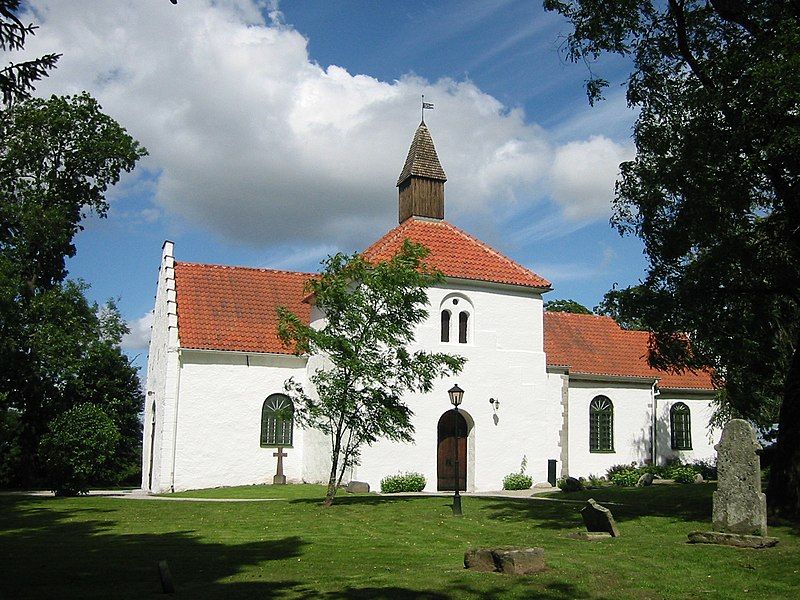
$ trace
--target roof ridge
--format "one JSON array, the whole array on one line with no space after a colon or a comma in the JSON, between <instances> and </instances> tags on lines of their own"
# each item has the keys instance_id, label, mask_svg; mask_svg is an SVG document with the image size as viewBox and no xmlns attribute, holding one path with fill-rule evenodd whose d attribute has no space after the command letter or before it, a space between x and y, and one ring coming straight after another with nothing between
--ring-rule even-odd
<instances>
[{"instance_id":1,"label":"roof ridge","mask_svg":"<svg viewBox=\"0 0 800 600\"><path fill-rule=\"evenodd\" d=\"M263 267L255 267L239 265L226 265L215 263L202 263L187 261L179 261L175 260L175 265L181 265L207 267L222 269L229 269L248 270L265 272L291 274L292 275L302 275L313 276L319 274L312 272L294 271L282 269L278 269Z\"/></svg>"}]
</instances>

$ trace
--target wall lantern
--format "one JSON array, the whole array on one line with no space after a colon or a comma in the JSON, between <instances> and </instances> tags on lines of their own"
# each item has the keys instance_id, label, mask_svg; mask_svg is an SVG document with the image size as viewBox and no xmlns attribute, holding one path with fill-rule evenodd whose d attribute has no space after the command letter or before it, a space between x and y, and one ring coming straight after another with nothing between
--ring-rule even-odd
<instances>
[{"instance_id":1,"label":"wall lantern","mask_svg":"<svg viewBox=\"0 0 800 600\"><path fill-rule=\"evenodd\" d=\"M461 389L456 383L448 392L451 404L455 407L457 407L461 404L465 390Z\"/></svg>"}]
</instances>

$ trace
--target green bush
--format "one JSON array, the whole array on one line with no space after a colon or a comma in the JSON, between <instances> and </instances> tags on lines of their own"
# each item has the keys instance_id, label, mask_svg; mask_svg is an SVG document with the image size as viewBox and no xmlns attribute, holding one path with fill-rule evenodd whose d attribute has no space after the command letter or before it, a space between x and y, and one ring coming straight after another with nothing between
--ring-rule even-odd
<instances>
[{"instance_id":1,"label":"green bush","mask_svg":"<svg viewBox=\"0 0 800 600\"><path fill-rule=\"evenodd\" d=\"M628 487L635 486L642 474L637 468L629 467L627 469L615 471L610 477L610 480L614 485Z\"/></svg>"},{"instance_id":2,"label":"green bush","mask_svg":"<svg viewBox=\"0 0 800 600\"><path fill-rule=\"evenodd\" d=\"M594 489L602 487L606 484L606 480L601 476L590 474L587 478L586 489Z\"/></svg>"},{"instance_id":3,"label":"green bush","mask_svg":"<svg viewBox=\"0 0 800 600\"><path fill-rule=\"evenodd\" d=\"M608 480L611 481L613 477L616 473L621 472L628 471L632 469L637 469L637 466L635 462L628 464L620 464L610 467L607 471L606 475Z\"/></svg>"},{"instance_id":4,"label":"green bush","mask_svg":"<svg viewBox=\"0 0 800 600\"><path fill-rule=\"evenodd\" d=\"M426 479L422 474L414 472L408 472L385 477L380 481L381 493L415 492L419 492L423 490L426 484Z\"/></svg>"},{"instance_id":5,"label":"green bush","mask_svg":"<svg viewBox=\"0 0 800 600\"><path fill-rule=\"evenodd\" d=\"M57 495L68 496L87 492L91 483L110 478L108 468L120 437L119 432L110 417L97 406L90 404L80 404L55 418L49 424L47 433L42 436L39 446L39 454L49 486Z\"/></svg>"},{"instance_id":6,"label":"green bush","mask_svg":"<svg viewBox=\"0 0 800 600\"><path fill-rule=\"evenodd\" d=\"M585 489L584 483L582 479L578 479L571 477L561 478L557 480L557 486L564 492L574 492L581 491Z\"/></svg>"},{"instance_id":7,"label":"green bush","mask_svg":"<svg viewBox=\"0 0 800 600\"><path fill-rule=\"evenodd\" d=\"M531 488L533 482L531 477L522 473L513 473L506 476L503 480L503 490L522 490Z\"/></svg>"},{"instance_id":8,"label":"green bush","mask_svg":"<svg viewBox=\"0 0 800 600\"><path fill-rule=\"evenodd\" d=\"M717 469L715 461L698 460L692 462L690 465L695 472L701 474L705 480L717 480Z\"/></svg>"},{"instance_id":9,"label":"green bush","mask_svg":"<svg viewBox=\"0 0 800 600\"><path fill-rule=\"evenodd\" d=\"M693 483L697 472L689 465L674 467L671 471L671 479L673 479L679 483Z\"/></svg>"}]
</instances>

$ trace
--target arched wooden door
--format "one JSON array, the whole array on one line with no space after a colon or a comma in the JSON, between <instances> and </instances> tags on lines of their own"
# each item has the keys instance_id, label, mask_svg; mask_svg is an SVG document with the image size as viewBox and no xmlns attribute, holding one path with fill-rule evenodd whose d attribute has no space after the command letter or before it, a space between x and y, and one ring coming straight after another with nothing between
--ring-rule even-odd
<instances>
[{"instance_id":1,"label":"arched wooden door","mask_svg":"<svg viewBox=\"0 0 800 600\"><path fill-rule=\"evenodd\" d=\"M456 451L458 455L458 482L460 491L466 491L467 455L467 423L464 417L453 409L442 415L438 423L437 432L438 436L437 455L437 490L442 491L454 491L456 487Z\"/></svg>"}]
</instances>

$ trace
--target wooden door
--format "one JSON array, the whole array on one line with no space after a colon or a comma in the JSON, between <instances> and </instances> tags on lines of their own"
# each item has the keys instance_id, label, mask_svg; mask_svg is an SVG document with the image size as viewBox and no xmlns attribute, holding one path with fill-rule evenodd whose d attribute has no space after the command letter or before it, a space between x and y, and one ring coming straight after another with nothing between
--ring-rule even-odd
<instances>
[{"instance_id":1,"label":"wooden door","mask_svg":"<svg viewBox=\"0 0 800 600\"><path fill-rule=\"evenodd\" d=\"M437 489L441 491L454 491L456 487L456 456L458 465L458 489L466 492L467 452L467 423L463 416L454 409L443 414L438 423L437 468Z\"/></svg>"}]
</instances>

